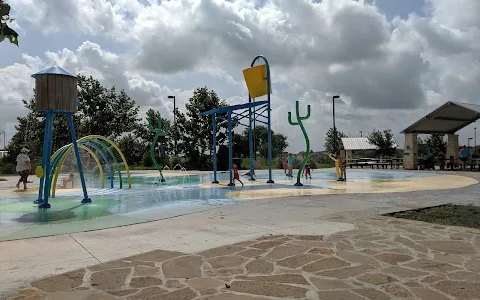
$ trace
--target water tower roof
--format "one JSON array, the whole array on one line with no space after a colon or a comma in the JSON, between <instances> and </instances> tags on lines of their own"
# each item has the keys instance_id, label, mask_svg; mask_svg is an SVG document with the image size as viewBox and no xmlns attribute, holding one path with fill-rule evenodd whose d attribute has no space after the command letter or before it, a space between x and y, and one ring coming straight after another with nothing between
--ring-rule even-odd
<instances>
[{"instance_id":1,"label":"water tower roof","mask_svg":"<svg viewBox=\"0 0 480 300\"><path fill-rule=\"evenodd\" d=\"M72 74L65 70L60 67L56 66L52 66L52 67L47 68L36 73L32 75L31 75L34 79L37 75L48 74L53 74L69 76L75 78L77 77L73 75Z\"/></svg>"}]
</instances>

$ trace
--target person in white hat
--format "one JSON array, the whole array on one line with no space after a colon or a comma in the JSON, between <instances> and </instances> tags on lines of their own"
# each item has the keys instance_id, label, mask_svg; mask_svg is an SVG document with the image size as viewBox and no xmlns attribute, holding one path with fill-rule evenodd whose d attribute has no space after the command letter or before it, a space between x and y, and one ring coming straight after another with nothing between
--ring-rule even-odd
<instances>
[{"instance_id":1,"label":"person in white hat","mask_svg":"<svg viewBox=\"0 0 480 300\"><path fill-rule=\"evenodd\" d=\"M16 169L17 173L21 176L16 186L18 188L20 187L20 183L24 182L23 183L24 187L24 190L27 190L27 179L31 169L31 165L29 156L26 154L30 151L25 147L21 149L21 153L17 156L16 161L17 162Z\"/></svg>"}]
</instances>

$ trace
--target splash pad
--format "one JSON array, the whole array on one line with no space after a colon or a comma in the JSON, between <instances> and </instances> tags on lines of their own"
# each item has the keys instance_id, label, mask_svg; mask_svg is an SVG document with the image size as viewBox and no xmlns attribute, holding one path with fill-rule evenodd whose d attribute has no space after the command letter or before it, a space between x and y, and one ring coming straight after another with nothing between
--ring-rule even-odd
<instances>
[{"instance_id":1,"label":"splash pad","mask_svg":"<svg viewBox=\"0 0 480 300\"><path fill-rule=\"evenodd\" d=\"M334 171L328 170L312 170L312 180L303 180L303 187L293 187L295 179L285 177L282 171L274 171L272 175L276 185L267 184L264 179L269 179L269 172L258 170L256 176L261 180L246 182L245 187L228 187L229 174L223 173L218 174L219 184L212 184L213 175L181 171L165 171L165 182L159 182L158 171L135 173L131 173L132 189L101 188L100 178L93 182L88 181L89 193L96 201L89 204L80 204L78 198L83 194L81 189L57 190L57 197L52 199L52 207L47 210L38 209L32 202L37 196L34 190L30 193L14 192L11 187L0 189L0 241L71 233L123 226L152 221L212 209L218 207L256 199L274 199L280 197L313 196L320 201L326 201L321 195L335 194L378 193L401 192L458 188L477 183L477 181L467 177L429 173L394 171L349 171L349 182L337 182ZM12 187L16 178L12 179Z\"/></svg>"}]
</instances>

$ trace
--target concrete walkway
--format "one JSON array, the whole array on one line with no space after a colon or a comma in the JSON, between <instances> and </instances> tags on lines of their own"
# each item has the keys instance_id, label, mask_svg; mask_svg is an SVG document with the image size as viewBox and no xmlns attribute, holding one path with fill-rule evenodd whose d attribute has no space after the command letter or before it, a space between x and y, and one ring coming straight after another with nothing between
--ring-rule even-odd
<instances>
[{"instance_id":1,"label":"concrete walkway","mask_svg":"<svg viewBox=\"0 0 480 300\"><path fill-rule=\"evenodd\" d=\"M330 218L334 220L340 218L355 223L357 229L330 235L278 235L249 240L192 254L187 254L176 251L157 250L35 281L28 288L13 295L9 299L81 299L90 300L136 299L208 300L239 299L243 300L292 299L332 299L347 300L376 299L380 300L397 299L417 299L436 300L459 299L476 299L480 293L480 231L470 229L447 227L384 217L374 217L367 220L357 220L344 214Z\"/></svg>"},{"instance_id":2,"label":"concrete walkway","mask_svg":"<svg viewBox=\"0 0 480 300\"><path fill-rule=\"evenodd\" d=\"M447 299L472 299L467 292L480 292L472 278L479 275L480 243L478 231L458 228L444 228L430 224L377 217L383 213L447 203L479 204L478 196L480 189L478 184L466 188L450 190L404 193L356 195L330 195L257 200L175 218L125 227L66 235L0 243L0 296L18 289L27 289L35 297L9 299L40 299L47 294L74 288L77 298L63 294L49 294L47 299L117 299L151 299L140 293L153 290L163 295L152 299L252 299L270 299L278 294L261 294L259 290L276 292L278 287L289 291L294 286L295 297L302 299L376 299L361 293L373 292L380 297L420 298L417 293L431 293L440 300L438 293ZM162 249L154 253L176 253L155 259L142 257L91 268L90 266L150 251ZM335 288L343 290L340 298L323 291L311 278L326 280L337 278ZM212 256L201 252L216 247L242 242L249 242L238 244L236 250L215 263L215 256L222 257L226 254L221 252ZM274 277L255 280L274 287L253 288L252 280L241 276L281 274L277 272L291 274L286 278ZM204 297L199 286L185 278L197 278L201 285L200 277L214 279L209 293L218 295ZM193 271L189 260L196 261L196 275L169 274L164 264L173 264L172 269ZM389 277L388 282L377 285L359 278L364 273L375 273L374 279ZM273 266L272 271L249 271L246 266L258 260L255 264ZM270 246L256 247L258 237L276 235ZM276 259L272 254L285 248L301 250ZM112 273L114 284L97 282L91 279ZM221 298L227 293L242 294L257 294L264 298L233 297ZM36 281L44 276L79 270L66 276ZM289 258L296 261L301 260L292 266L283 266L279 261ZM139 266L156 269L146 275L138 270ZM119 290L135 290L128 295L114 294ZM222 273L224 269L238 269L236 274ZM352 270L359 273L355 275L337 275ZM358 291L345 287L344 282L357 287ZM217 280L226 284L231 287L219 288ZM320 260L319 267L305 267ZM280 287L267 282L279 282L287 287ZM463 251L459 253L455 249L461 242ZM465 173L469 176L478 177L477 173ZM245 251L252 252L252 256L245 256ZM336 276L325 275L333 270ZM442 286L448 286L448 291L442 290ZM92 272L101 272L93 277ZM433 274L439 277L428 279ZM133 277L154 277L137 279Z\"/></svg>"}]
</instances>

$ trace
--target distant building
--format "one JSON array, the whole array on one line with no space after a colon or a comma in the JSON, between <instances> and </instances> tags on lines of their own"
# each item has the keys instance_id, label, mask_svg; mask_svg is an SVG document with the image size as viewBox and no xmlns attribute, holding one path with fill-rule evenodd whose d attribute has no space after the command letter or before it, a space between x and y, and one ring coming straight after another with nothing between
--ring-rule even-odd
<instances>
[{"instance_id":1,"label":"distant building","mask_svg":"<svg viewBox=\"0 0 480 300\"><path fill-rule=\"evenodd\" d=\"M8 155L8 151L0 150L0 159L1 159L6 156Z\"/></svg>"},{"instance_id":2,"label":"distant building","mask_svg":"<svg viewBox=\"0 0 480 300\"><path fill-rule=\"evenodd\" d=\"M370 143L366 137L362 137L358 138L341 138L345 152L345 157L347 161L347 162L353 159L353 155L354 151L376 150L378 147L374 145L370 144Z\"/></svg>"}]
</instances>

